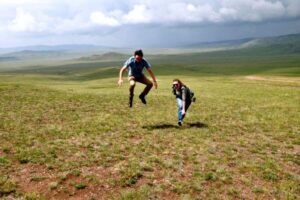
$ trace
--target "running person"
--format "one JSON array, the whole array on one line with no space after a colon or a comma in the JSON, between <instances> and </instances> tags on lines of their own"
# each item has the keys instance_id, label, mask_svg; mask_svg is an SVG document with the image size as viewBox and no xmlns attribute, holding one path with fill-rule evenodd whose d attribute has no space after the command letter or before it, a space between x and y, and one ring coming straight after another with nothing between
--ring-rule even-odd
<instances>
[{"instance_id":1,"label":"running person","mask_svg":"<svg viewBox=\"0 0 300 200\"><path fill-rule=\"evenodd\" d=\"M129 107L133 106L134 89L137 81L138 82L139 82L146 85L146 86L143 91L139 96L139 97L143 104L147 103L145 98L153 86L153 84L157 90L157 84L155 76L151 69L151 65L143 58L143 53L141 49L135 51L133 56L128 59L124 64L124 66L120 69L119 76L118 84L120 87L123 83L123 79L122 78L124 71L128 69L128 79L130 84L129 91ZM143 69L146 68L152 79L152 81L150 81L143 73Z\"/></svg>"}]
</instances>

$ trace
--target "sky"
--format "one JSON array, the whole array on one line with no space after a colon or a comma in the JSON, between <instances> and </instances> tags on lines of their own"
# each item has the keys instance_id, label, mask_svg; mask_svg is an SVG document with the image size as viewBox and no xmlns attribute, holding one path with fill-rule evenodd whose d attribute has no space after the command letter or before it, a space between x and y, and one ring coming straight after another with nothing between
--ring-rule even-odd
<instances>
[{"instance_id":1,"label":"sky","mask_svg":"<svg viewBox=\"0 0 300 200\"><path fill-rule=\"evenodd\" d=\"M0 48L34 45L86 44L90 44L111 47L134 47L138 48L149 47L173 47L196 43L238 39L254 37L264 37L300 33L300 0L110 0L0 0Z\"/></svg>"}]
</instances>

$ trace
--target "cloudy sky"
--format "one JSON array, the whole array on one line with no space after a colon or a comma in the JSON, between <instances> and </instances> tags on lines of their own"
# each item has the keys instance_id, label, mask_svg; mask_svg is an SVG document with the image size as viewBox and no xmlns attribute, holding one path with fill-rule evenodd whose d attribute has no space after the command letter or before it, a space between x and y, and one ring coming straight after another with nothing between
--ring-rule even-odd
<instances>
[{"instance_id":1,"label":"cloudy sky","mask_svg":"<svg viewBox=\"0 0 300 200\"><path fill-rule=\"evenodd\" d=\"M256 37L272 36L296 33L300 33L300 0L117 0L113 1L103 0L0 0L0 48L7 47L34 45L79 44L90 44L120 47L167 47L193 43Z\"/></svg>"}]
</instances>

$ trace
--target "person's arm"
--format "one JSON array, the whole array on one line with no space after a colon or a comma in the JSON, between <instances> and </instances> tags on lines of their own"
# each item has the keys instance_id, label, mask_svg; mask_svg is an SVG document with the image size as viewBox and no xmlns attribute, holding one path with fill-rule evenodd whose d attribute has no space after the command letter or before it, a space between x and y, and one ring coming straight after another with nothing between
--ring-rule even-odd
<instances>
[{"instance_id":1,"label":"person's arm","mask_svg":"<svg viewBox=\"0 0 300 200\"><path fill-rule=\"evenodd\" d=\"M123 83L123 77L122 79L123 74L127 67L125 66L124 66L120 69L119 73L119 77L118 84L120 87Z\"/></svg>"},{"instance_id":2,"label":"person's arm","mask_svg":"<svg viewBox=\"0 0 300 200\"><path fill-rule=\"evenodd\" d=\"M155 87L156 90L158 86L157 83L156 78L154 74L151 69L152 68L147 68L147 70L151 77L153 81L153 83Z\"/></svg>"},{"instance_id":3,"label":"person's arm","mask_svg":"<svg viewBox=\"0 0 300 200\"><path fill-rule=\"evenodd\" d=\"M185 113L186 101L186 95L187 93L185 88L180 89L182 90L182 115L186 114Z\"/></svg>"}]
</instances>

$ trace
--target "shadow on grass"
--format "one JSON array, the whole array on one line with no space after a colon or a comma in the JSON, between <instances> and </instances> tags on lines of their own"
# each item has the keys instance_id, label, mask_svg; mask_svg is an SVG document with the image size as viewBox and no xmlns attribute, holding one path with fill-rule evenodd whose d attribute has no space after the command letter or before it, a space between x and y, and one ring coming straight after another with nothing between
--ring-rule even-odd
<instances>
[{"instance_id":1,"label":"shadow on grass","mask_svg":"<svg viewBox=\"0 0 300 200\"><path fill-rule=\"evenodd\" d=\"M149 125L142 126L142 128L150 130L159 129L168 129L175 128L179 129L180 127L180 129L185 128L207 128L208 126L208 125L201 122L196 122L192 123L187 123L185 124L181 127L177 126L179 125L164 123L165 124Z\"/></svg>"},{"instance_id":2,"label":"shadow on grass","mask_svg":"<svg viewBox=\"0 0 300 200\"><path fill-rule=\"evenodd\" d=\"M193 123L187 123L188 128L189 127L200 128L206 128L209 126L207 124L200 122L195 122Z\"/></svg>"}]
</instances>

